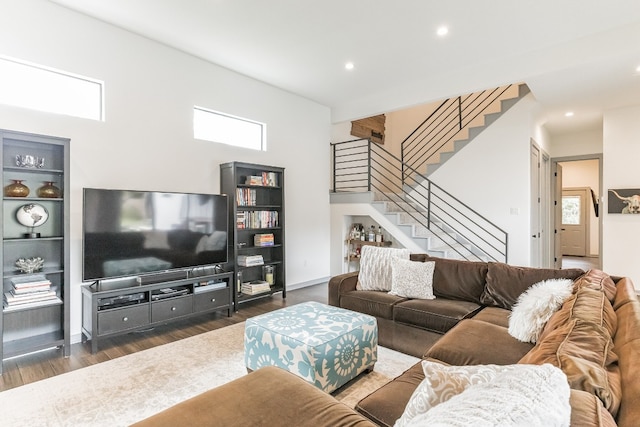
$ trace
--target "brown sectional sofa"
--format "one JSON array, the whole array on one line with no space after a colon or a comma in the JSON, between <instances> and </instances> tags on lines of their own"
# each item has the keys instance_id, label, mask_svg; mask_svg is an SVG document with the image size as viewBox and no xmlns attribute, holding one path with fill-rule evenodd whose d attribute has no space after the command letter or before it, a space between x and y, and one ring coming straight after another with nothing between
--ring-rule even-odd
<instances>
[{"instance_id":1,"label":"brown sectional sofa","mask_svg":"<svg viewBox=\"0 0 640 427\"><path fill-rule=\"evenodd\" d=\"M541 364L547 362L558 366L567 374L571 388L572 426L609 425L631 426L640 425L640 306L631 280L627 278L612 278L600 271L534 269L497 263L474 263L433 258L423 255L411 255L414 261L435 261L433 285L436 300L414 301L397 297L393 302L386 296L355 290L357 279L352 273L331 278L329 286L329 302L334 305L367 312L367 307L376 307L376 314L386 314L379 321L400 323L403 328L427 328L444 335L419 355L424 359L457 366L487 364L505 365L519 363ZM551 278L568 278L575 280L574 293L548 322L536 345L519 341L508 333L510 311L520 295L533 284ZM413 392L425 377L419 362L400 376L359 402L355 409L380 426L392 426L401 415ZM385 330L381 329L380 344L394 348L394 337L384 336ZM403 313L410 309L414 311L412 318ZM466 291L456 293L456 283ZM421 351L417 342L412 353ZM392 306L379 309L384 302ZM477 285L484 280L482 291ZM468 303L477 304L477 309Z\"/></svg>"},{"instance_id":2,"label":"brown sectional sofa","mask_svg":"<svg viewBox=\"0 0 640 427\"><path fill-rule=\"evenodd\" d=\"M447 260L412 254L414 262L435 261L433 286L436 300L413 300L390 295L385 292L356 290L357 272L333 277L329 284L329 304L376 315L380 328L380 344L447 365L510 364L551 362L566 372L571 389L571 426L634 426L640 424L640 304L631 280L627 278L612 278L600 271L530 269L497 263L477 263ZM293 375L275 368L265 368L187 401L144 421L140 425L173 425L191 420L198 425L241 425L391 426L402 414L412 394L425 377L420 362L401 375L360 401L354 411ZM520 294L537 281L564 276L575 281L572 295L547 323L536 345L515 340L508 332L510 310ZM278 399L265 398L265 393Z\"/></svg>"}]
</instances>

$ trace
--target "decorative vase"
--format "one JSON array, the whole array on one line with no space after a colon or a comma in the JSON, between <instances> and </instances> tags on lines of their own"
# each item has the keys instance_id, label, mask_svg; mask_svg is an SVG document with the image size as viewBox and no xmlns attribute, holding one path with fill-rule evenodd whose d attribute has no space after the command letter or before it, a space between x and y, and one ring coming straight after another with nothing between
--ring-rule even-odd
<instances>
[{"instance_id":1,"label":"decorative vase","mask_svg":"<svg viewBox=\"0 0 640 427\"><path fill-rule=\"evenodd\" d=\"M38 197L45 198L61 198L61 192L60 188L56 187L52 181L46 181L44 185L37 190Z\"/></svg>"},{"instance_id":2,"label":"decorative vase","mask_svg":"<svg viewBox=\"0 0 640 427\"><path fill-rule=\"evenodd\" d=\"M21 182L24 180L11 180L12 184L9 185L5 187L4 186L5 196L10 197L24 197L28 196L30 191L28 187Z\"/></svg>"}]
</instances>

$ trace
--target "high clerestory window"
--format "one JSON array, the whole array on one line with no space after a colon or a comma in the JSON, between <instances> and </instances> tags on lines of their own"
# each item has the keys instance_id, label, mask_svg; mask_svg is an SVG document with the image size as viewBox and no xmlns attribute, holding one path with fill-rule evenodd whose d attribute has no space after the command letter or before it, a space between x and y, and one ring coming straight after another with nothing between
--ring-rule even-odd
<instances>
[{"instance_id":1,"label":"high clerestory window","mask_svg":"<svg viewBox=\"0 0 640 427\"><path fill-rule=\"evenodd\" d=\"M0 103L19 107L101 121L104 120L103 99L103 82L98 80L11 58L0 56Z\"/></svg>"},{"instance_id":2,"label":"high clerestory window","mask_svg":"<svg viewBox=\"0 0 640 427\"><path fill-rule=\"evenodd\" d=\"M231 145L244 148L266 151L266 124L252 120L206 109L196 106L194 109L194 138Z\"/></svg>"}]
</instances>

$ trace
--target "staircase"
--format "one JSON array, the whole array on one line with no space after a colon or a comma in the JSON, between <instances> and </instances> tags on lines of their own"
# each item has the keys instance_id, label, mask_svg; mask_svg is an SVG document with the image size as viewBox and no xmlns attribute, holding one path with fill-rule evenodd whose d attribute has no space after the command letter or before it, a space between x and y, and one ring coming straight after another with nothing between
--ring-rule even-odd
<instances>
[{"instance_id":1,"label":"staircase","mask_svg":"<svg viewBox=\"0 0 640 427\"><path fill-rule=\"evenodd\" d=\"M493 123L516 103L530 92L529 88L525 84L501 86L497 88L445 100L401 143L402 161L412 168L429 176L443 164L467 145L485 129Z\"/></svg>"},{"instance_id":2,"label":"staircase","mask_svg":"<svg viewBox=\"0 0 640 427\"><path fill-rule=\"evenodd\" d=\"M414 250L440 257L456 259L507 262L508 236L505 232L430 180L427 176L467 145L530 91L525 85L510 85L478 93L446 100L402 142L401 159L395 156L380 146L366 139L362 139L331 144L333 160L333 186L331 196L332 203L360 201L370 204L372 211L371 216L378 220L393 237Z\"/></svg>"}]
</instances>

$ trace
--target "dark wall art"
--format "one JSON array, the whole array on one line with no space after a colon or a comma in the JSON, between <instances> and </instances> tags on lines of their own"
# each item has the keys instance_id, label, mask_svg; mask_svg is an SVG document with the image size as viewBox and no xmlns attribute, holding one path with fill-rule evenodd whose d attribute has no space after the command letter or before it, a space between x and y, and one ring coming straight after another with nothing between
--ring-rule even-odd
<instances>
[{"instance_id":1,"label":"dark wall art","mask_svg":"<svg viewBox=\"0 0 640 427\"><path fill-rule=\"evenodd\" d=\"M640 189L608 189L608 213L613 214L640 214Z\"/></svg>"}]
</instances>

